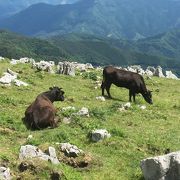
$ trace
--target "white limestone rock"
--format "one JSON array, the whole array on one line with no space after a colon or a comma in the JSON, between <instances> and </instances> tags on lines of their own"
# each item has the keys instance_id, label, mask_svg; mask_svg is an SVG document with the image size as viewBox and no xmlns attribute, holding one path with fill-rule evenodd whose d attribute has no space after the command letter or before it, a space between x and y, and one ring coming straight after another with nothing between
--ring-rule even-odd
<instances>
[{"instance_id":1,"label":"white limestone rock","mask_svg":"<svg viewBox=\"0 0 180 180\"><path fill-rule=\"evenodd\" d=\"M157 66L156 70L155 68L154 76L161 77L165 77L162 71L162 68L159 66Z\"/></svg>"},{"instance_id":2,"label":"white limestone rock","mask_svg":"<svg viewBox=\"0 0 180 180\"><path fill-rule=\"evenodd\" d=\"M69 143L60 143L60 147L61 151L65 153L66 156L71 157L75 157L80 156L78 155L85 153L83 151L76 146Z\"/></svg>"},{"instance_id":3,"label":"white limestone rock","mask_svg":"<svg viewBox=\"0 0 180 180\"><path fill-rule=\"evenodd\" d=\"M28 84L22 81L15 79L14 81L15 85L20 87L21 86L28 86Z\"/></svg>"},{"instance_id":4,"label":"white limestone rock","mask_svg":"<svg viewBox=\"0 0 180 180\"><path fill-rule=\"evenodd\" d=\"M109 132L108 134L108 131L104 129L96 129L98 130L93 130L91 133L91 140L95 142L101 141L106 138L110 138L111 136Z\"/></svg>"},{"instance_id":5,"label":"white limestone rock","mask_svg":"<svg viewBox=\"0 0 180 180\"><path fill-rule=\"evenodd\" d=\"M166 71L165 74L166 74L166 78L174 79L178 80L178 78L174 73L173 75L172 71Z\"/></svg>"},{"instance_id":6,"label":"white limestone rock","mask_svg":"<svg viewBox=\"0 0 180 180\"><path fill-rule=\"evenodd\" d=\"M180 178L180 151L176 152L175 152L167 154L162 156L152 157L142 160L140 166L144 176L145 180L179 180Z\"/></svg>"},{"instance_id":7,"label":"white limestone rock","mask_svg":"<svg viewBox=\"0 0 180 180\"><path fill-rule=\"evenodd\" d=\"M105 97L101 96L96 97L96 100L99 100L104 102L105 101Z\"/></svg>"},{"instance_id":8,"label":"white limestone rock","mask_svg":"<svg viewBox=\"0 0 180 180\"><path fill-rule=\"evenodd\" d=\"M121 104L121 107L118 108L119 111L125 111L131 108L131 104L132 103L128 102L124 104Z\"/></svg>"},{"instance_id":9,"label":"white limestone rock","mask_svg":"<svg viewBox=\"0 0 180 180\"><path fill-rule=\"evenodd\" d=\"M49 149L49 155L48 155L41 151L38 147L30 145L24 145L26 146L21 146L19 155L19 159L22 160L32 158L30 159L36 158L47 161L51 161L51 163L56 164L58 164L57 158L55 158L55 148L54 150L51 146Z\"/></svg>"},{"instance_id":10,"label":"white limestone rock","mask_svg":"<svg viewBox=\"0 0 180 180\"><path fill-rule=\"evenodd\" d=\"M84 107L82 107L77 113L77 115L82 116L90 117L89 116L89 112L88 108Z\"/></svg>"},{"instance_id":11,"label":"white limestone rock","mask_svg":"<svg viewBox=\"0 0 180 180\"><path fill-rule=\"evenodd\" d=\"M59 62L57 68L57 73L60 74L69 75L74 77L75 75L75 68L73 63L71 62L65 61L63 62Z\"/></svg>"},{"instance_id":12,"label":"white limestone rock","mask_svg":"<svg viewBox=\"0 0 180 180\"><path fill-rule=\"evenodd\" d=\"M12 178L10 173L10 169L5 167L0 167L0 180L11 180Z\"/></svg>"}]
</instances>

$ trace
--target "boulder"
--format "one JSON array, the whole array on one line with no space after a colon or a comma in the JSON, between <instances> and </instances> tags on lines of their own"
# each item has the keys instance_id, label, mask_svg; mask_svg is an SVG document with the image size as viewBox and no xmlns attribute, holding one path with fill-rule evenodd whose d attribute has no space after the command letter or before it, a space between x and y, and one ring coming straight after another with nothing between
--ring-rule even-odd
<instances>
[{"instance_id":1,"label":"boulder","mask_svg":"<svg viewBox=\"0 0 180 180\"><path fill-rule=\"evenodd\" d=\"M145 179L148 180L179 180L180 178L180 151L176 152L175 152L167 154L162 156L152 157L142 160L140 166L143 173Z\"/></svg>"},{"instance_id":2,"label":"boulder","mask_svg":"<svg viewBox=\"0 0 180 180\"><path fill-rule=\"evenodd\" d=\"M170 71L166 71L165 74L166 74L166 78L175 79L176 79L177 81L178 77Z\"/></svg>"},{"instance_id":3,"label":"boulder","mask_svg":"<svg viewBox=\"0 0 180 180\"><path fill-rule=\"evenodd\" d=\"M162 68L159 66L157 66L156 70L155 68L154 76L161 77L165 77L162 71Z\"/></svg>"},{"instance_id":4,"label":"boulder","mask_svg":"<svg viewBox=\"0 0 180 180\"><path fill-rule=\"evenodd\" d=\"M63 62L59 62L57 69L58 69L57 72L58 74L62 74L66 75L75 76L75 69L74 64L70 62L65 61Z\"/></svg>"},{"instance_id":5,"label":"boulder","mask_svg":"<svg viewBox=\"0 0 180 180\"><path fill-rule=\"evenodd\" d=\"M10 172L10 169L5 167L0 167L0 180L8 180L12 179Z\"/></svg>"},{"instance_id":6,"label":"boulder","mask_svg":"<svg viewBox=\"0 0 180 180\"><path fill-rule=\"evenodd\" d=\"M11 85L11 82L15 80L17 77L16 75L12 75L9 73L5 72L3 77L0 78L0 83L6 85Z\"/></svg>"},{"instance_id":7,"label":"boulder","mask_svg":"<svg viewBox=\"0 0 180 180\"><path fill-rule=\"evenodd\" d=\"M80 156L78 155L85 153L83 151L76 146L69 143L61 143L60 146L61 151L65 153L66 156L71 157L75 157Z\"/></svg>"},{"instance_id":8,"label":"boulder","mask_svg":"<svg viewBox=\"0 0 180 180\"><path fill-rule=\"evenodd\" d=\"M93 130L91 133L91 140L95 142L97 142L103 140L103 139L111 137L111 136L108 132L107 130L103 129L99 129L97 130Z\"/></svg>"},{"instance_id":9,"label":"boulder","mask_svg":"<svg viewBox=\"0 0 180 180\"><path fill-rule=\"evenodd\" d=\"M51 163L56 164L60 163L59 162L56 156L55 149L53 147L49 147L48 151L49 155L48 155L41 151L38 147L30 145L24 145L26 146L21 146L20 150L19 157L20 160L36 158L47 161L51 161Z\"/></svg>"}]
</instances>

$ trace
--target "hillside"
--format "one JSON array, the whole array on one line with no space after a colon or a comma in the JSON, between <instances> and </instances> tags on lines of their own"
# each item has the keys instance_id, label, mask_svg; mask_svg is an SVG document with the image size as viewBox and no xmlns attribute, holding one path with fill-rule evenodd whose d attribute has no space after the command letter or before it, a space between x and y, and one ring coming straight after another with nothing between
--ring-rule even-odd
<instances>
[{"instance_id":1,"label":"hillside","mask_svg":"<svg viewBox=\"0 0 180 180\"><path fill-rule=\"evenodd\" d=\"M180 27L179 19L180 15L180 1L168 0L151 0L153 1L138 0L134 1L130 0L82 0L73 4L57 5L55 6L41 3L33 5L10 17L0 21L0 27L9 29L10 30L27 35L36 36L41 36L65 34L73 32L84 33L96 35L100 35L106 37L118 38L133 39L138 39L143 37L147 37L171 30L171 29Z\"/></svg>"},{"instance_id":2,"label":"hillside","mask_svg":"<svg viewBox=\"0 0 180 180\"><path fill-rule=\"evenodd\" d=\"M43 59L46 60L52 60L56 62L60 60L66 60L84 62L89 62L95 65L104 65L111 64L124 66L125 65L131 65L138 64L144 66L148 66L150 65L155 66L160 65L166 69L170 69L178 73L180 68L179 58L174 59L169 57L163 57L166 55L160 51L156 56L147 51L147 54L144 52L143 47L141 48L133 42L121 40L105 39L101 37L93 36L85 34L70 34L63 36L56 36L45 40L41 40L36 38L31 38L23 36L17 34L2 30L0 33L0 56L11 58L16 58L18 59L25 56L34 58L37 60ZM178 49L175 50L174 53L178 53Z\"/></svg>"},{"instance_id":3,"label":"hillside","mask_svg":"<svg viewBox=\"0 0 180 180\"><path fill-rule=\"evenodd\" d=\"M179 128L180 118L180 81L160 78L145 79L148 89L153 90L153 98L154 104L150 105L145 102L141 96L137 96L137 103L132 103L132 107L126 111L118 111L118 107L127 102L128 98L128 90L112 86L111 92L114 99L106 99L105 103L95 99L102 94L100 88L94 89L95 85L95 81L83 78L80 74L74 77L55 74L50 74L43 72L38 72L33 69L27 64L24 65L20 64L12 66L8 62L4 61L0 63L0 76L9 68L17 72L22 72L17 77L30 84L28 87L18 87L14 86L6 87L0 87L0 107L1 111L0 116L0 164L10 168L11 173L15 179L50 179L51 172L61 172L63 179L83 180L84 179L114 180L119 179L138 180L143 179L139 165L141 160L148 157L164 154L169 147L171 152L179 150L180 133ZM79 147L93 159L91 165L85 168L73 168L60 158L61 163L53 166L50 162L30 160L32 165L22 172L19 169L20 160L18 159L20 147L22 145L30 144L35 145L44 150L49 146L54 146L59 153L59 145L56 143L69 142ZM65 101L54 103L61 121L57 128L34 131L27 130L21 120L24 116L25 110L38 94L47 90L54 85L62 87L65 92ZM73 118L71 124L64 124L62 120L64 116L69 116L71 112L62 113L62 107L73 106L78 110L83 107L87 107L90 113L90 117L85 117ZM95 128L102 129L106 129L111 133L111 137L95 144L89 140L88 135ZM137 106L142 104L146 105L146 109L142 110ZM92 71L96 74L102 77L101 72ZM31 139L26 138L30 135L32 135ZM25 165L30 162L28 160Z\"/></svg>"},{"instance_id":4,"label":"hillside","mask_svg":"<svg viewBox=\"0 0 180 180\"><path fill-rule=\"evenodd\" d=\"M48 60L52 59L52 60L56 61L63 58L64 57L66 57L66 53L61 49L55 46L44 40L42 40L35 38L30 38L20 35L13 33L8 31L0 30L0 56L11 58L18 58L28 56L26 57L31 57L37 59L41 59Z\"/></svg>"}]
</instances>

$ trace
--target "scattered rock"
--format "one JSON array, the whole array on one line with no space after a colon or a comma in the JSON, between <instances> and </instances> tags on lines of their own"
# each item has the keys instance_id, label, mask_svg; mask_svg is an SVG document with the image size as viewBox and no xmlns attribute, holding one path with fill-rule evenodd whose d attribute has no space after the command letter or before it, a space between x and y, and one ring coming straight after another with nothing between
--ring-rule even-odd
<instances>
[{"instance_id":1,"label":"scattered rock","mask_svg":"<svg viewBox=\"0 0 180 180\"><path fill-rule=\"evenodd\" d=\"M101 96L97 97L96 96L96 100L105 101L105 97Z\"/></svg>"},{"instance_id":2,"label":"scattered rock","mask_svg":"<svg viewBox=\"0 0 180 180\"><path fill-rule=\"evenodd\" d=\"M174 152L166 155L154 157L148 158L141 161L141 169L146 180L179 180L180 174L180 151L178 152Z\"/></svg>"},{"instance_id":3,"label":"scattered rock","mask_svg":"<svg viewBox=\"0 0 180 180\"><path fill-rule=\"evenodd\" d=\"M166 77L163 75L162 68L159 66L157 66L156 70L155 68L154 76L161 77Z\"/></svg>"},{"instance_id":4,"label":"scattered rock","mask_svg":"<svg viewBox=\"0 0 180 180\"><path fill-rule=\"evenodd\" d=\"M28 84L19 80L17 80L17 75L19 74L13 71L8 68L7 71L8 72L5 72L3 77L0 78L0 84L6 85L10 86L13 81L15 84L15 85L19 86L23 85L21 86L28 86Z\"/></svg>"},{"instance_id":5,"label":"scattered rock","mask_svg":"<svg viewBox=\"0 0 180 180\"><path fill-rule=\"evenodd\" d=\"M81 109L81 110L76 114L81 116L85 116L89 117L89 112L88 108L84 107L82 108Z\"/></svg>"},{"instance_id":6,"label":"scattered rock","mask_svg":"<svg viewBox=\"0 0 180 180\"><path fill-rule=\"evenodd\" d=\"M10 172L10 169L5 167L0 167L0 179L3 180L8 180L12 179Z\"/></svg>"},{"instance_id":7,"label":"scattered rock","mask_svg":"<svg viewBox=\"0 0 180 180\"><path fill-rule=\"evenodd\" d=\"M117 109L120 111L124 111L129 109L130 107L131 109L131 104L132 103L128 102L125 104L121 104L121 107Z\"/></svg>"},{"instance_id":8,"label":"scattered rock","mask_svg":"<svg viewBox=\"0 0 180 180\"><path fill-rule=\"evenodd\" d=\"M72 120L71 118L64 117L62 121L64 124L70 124Z\"/></svg>"},{"instance_id":9,"label":"scattered rock","mask_svg":"<svg viewBox=\"0 0 180 180\"><path fill-rule=\"evenodd\" d=\"M70 106L62 108L62 111L72 110L75 111L76 109L76 108L72 106Z\"/></svg>"},{"instance_id":10,"label":"scattered rock","mask_svg":"<svg viewBox=\"0 0 180 180\"><path fill-rule=\"evenodd\" d=\"M35 68L40 71L45 71L50 73L54 73L53 68L55 64L53 63L55 62L49 61L50 62L46 61L39 61L41 62L33 63L33 68Z\"/></svg>"},{"instance_id":11,"label":"scattered rock","mask_svg":"<svg viewBox=\"0 0 180 180\"><path fill-rule=\"evenodd\" d=\"M27 138L27 140L29 140L33 138L32 134L31 136L30 134Z\"/></svg>"},{"instance_id":12,"label":"scattered rock","mask_svg":"<svg viewBox=\"0 0 180 180\"><path fill-rule=\"evenodd\" d=\"M18 76L14 76L6 72L5 72L3 77L0 78L0 83L6 85L11 85L11 81L12 83L17 77Z\"/></svg>"},{"instance_id":13,"label":"scattered rock","mask_svg":"<svg viewBox=\"0 0 180 180\"><path fill-rule=\"evenodd\" d=\"M33 63L31 64L35 63L35 60L31 58L25 57L23 58L18 59L20 60L12 59L11 58L10 64L13 64L14 65L22 63L22 64L29 63Z\"/></svg>"},{"instance_id":14,"label":"scattered rock","mask_svg":"<svg viewBox=\"0 0 180 180\"><path fill-rule=\"evenodd\" d=\"M170 71L166 71L165 74L166 72L166 78L175 79L176 79L177 81L178 77Z\"/></svg>"},{"instance_id":15,"label":"scattered rock","mask_svg":"<svg viewBox=\"0 0 180 180\"><path fill-rule=\"evenodd\" d=\"M91 140L95 142L97 142L103 140L103 139L111 137L111 136L108 132L107 130L103 129L99 129L97 130L93 130L91 133Z\"/></svg>"},{"instance_id":16,"label":"scattered rock","mask_svg":"<svg viewBox=\"0 0 180 180\"><path fill-rule=\"evenodd\" d=\"M138 105L138 106L140 109L145 110L146 108L146 106L144 105Z\"/></svg>"},{"instance_id":17,"label":"scattered rock","mask_svg":"<svg viewBox=\"0 0 180 180\"><path fill-rule=\"evenodd\" d=\"M38 158L46 161L50 161L54 164L59 164L59 160L58 162L57 156L55 159L55 149L54 149L51 147L49 147L49 155L46 154L41 151L38 147L30 145L24 145L26 146L21 146L20 150L19 159L22 160L30 158Z\"/></svg>"},{"instance_id":18,"label":"scattered rock","mask_svg":"<svg viewBox=\"0 0 180 180\"><path fill-rule=\"evenodd\" d=\"M22 81L15 79L14 81L15 85L20 87L21 86L28 86L28 84Z\"/></svg>"},{"instance_id":19,"label":"scattered rock","mask_svg":"<svg viewBox=\"0 0 180 180\"><path fill-rule=\"evenodd\" d=\"M81 154L83 154L83 151L76 146L69 143L61 143L60 146L61 151L64 152L65 155L69 157L76 157L80 155Z\"/></svg>"}]
</instances>

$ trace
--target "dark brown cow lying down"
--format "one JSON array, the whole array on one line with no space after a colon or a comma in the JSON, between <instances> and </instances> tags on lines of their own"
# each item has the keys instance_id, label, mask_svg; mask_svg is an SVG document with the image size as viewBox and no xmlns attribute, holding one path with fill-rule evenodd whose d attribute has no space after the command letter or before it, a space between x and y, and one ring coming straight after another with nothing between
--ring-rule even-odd
<instances>
[{"instance_id":1,"label":"dark brown cow lying down","mask_svg":"<svg viewBox=\"0 0 180 180\"><path fill-rule=\"evenodd\" d=\"M23 121L27 128L33 130L37 129L41 129L45 128L49 126L53 128L57 126L57 122L55 119L55 115L56 111L53 104L54 101L64 101L64 91L60 90L62 89L58 87L51 87L50 86L49 91L39 94L33 103L26 109L25 114Z\"/></svg>"},{"instance_id":2,"label":"dark brown cow lying down","mask_svg":"<svg viewBox=\"0 0 180 180\"><path fill-rule=\"evenodd\" d=\"M139 93L144 97L145 101L149 103L150 104L152 104L152 98L151 91L147 90L144 80L142 76L136 73L119 69L115 68L111 66L108 66L104 68L103 73L103 79L101 87L102 89L102 94L104 97L104 90L105 88L107 92L109 97L111 98L110 91L111 84L114 84L119 87L123 87L129 89L129 101L131 101L131 97L133 96L133 100L135 101L135 95Z\"/></svg>"}]
</instances>

